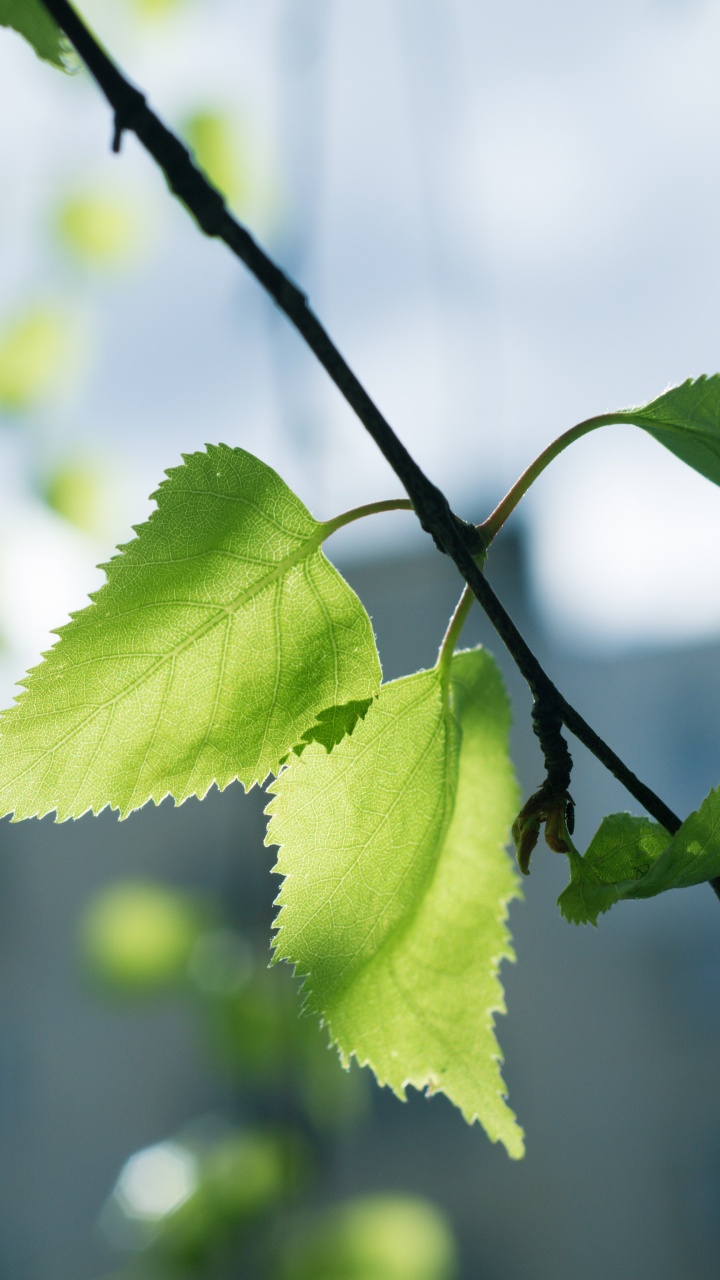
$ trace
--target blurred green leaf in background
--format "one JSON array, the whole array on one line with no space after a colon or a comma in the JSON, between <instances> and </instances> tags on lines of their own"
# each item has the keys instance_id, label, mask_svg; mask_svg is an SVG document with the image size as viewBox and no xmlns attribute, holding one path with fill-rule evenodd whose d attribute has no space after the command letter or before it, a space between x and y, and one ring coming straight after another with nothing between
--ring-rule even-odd
<instances>
[{"instance_id":1,"label":"blurred green leaf in background","mask_svg":"<svg viewBox=\"0 0 720 1280\"><path fill-rule=\"evenodd\" d=\"M343 1131L366 1114L368 1077L358 1067L346 1072L315 1019L298 1014L297 984L286 966L268 968L267 944L255 945L225 919L219 900L158 882L126 880L105 886L87 905L79 927L83 959L99 986L132 1000L152 994L186 1000L196 1017L212 1068L237 1097L241 1112L254 1117L247 1127L224 1115L194 1117L179 1133L129 1154L103 1209L99 1223L110 1244L127 1255L127 1262L111 1280L234 1280L240 1274L259 1280L453 1280L455 1251L451 1232L441 1212L426 1201L396 1192L364 1197L318 1212L323 1172Z\"/></svg>"},{"instance_id":2,"label":"blurred green leaf in background","mask_svg":"<svg viewBox=\"0 0 720 1280\"><path fill-rule=\"evenodd\" d=\"M156 883L140 881L127 881L111 884L90 903L82 919L80 933L83 958L95 977L117 991L133 994L154 993L184 979L191 950L208 917L193 896Z\"/></svg>"},{"instance_id":3,"label":"blurred green leaf in background","mask_svg":"<svg viewBox=\"0 0 720 1280\"><path fill-rule=\"evenodd\" d=\"M66 370L71 354L72 340L68 332L67 319L57 310L48 306L36 306L28 309L0 332L0 411L15 414L27 412L56 391L58 382Z\"/></svg>"},{"instance_id":4,"label":"blurred green leaf in background","mask_svg":"<svg viewBox=\"0 0 720 1280\"><path fill-rule=\"evenodd\" d=\"M248 196L251 183L246 155L247 145L242 137L238 126L228 113L209 109L201 109L186 117L182 131L198 166L232 205L241 205Z\"/></svg>"},{"instance_id":5,"label":"blurred green leaf in background","mask_svg":"<svg viewBox=\"0 0 720 1280\"><path fill-rule=\"evenodd\" d=\"M110 191L89 189L66 196L61 202L56 215L56 229L61 245L68 250L80 261L90 266L103 268L124 266L135 257L143 244L145 227L137 202Z\"/></svg>"},{"instance_id":6,"label":"blurred green leaf in background","mask_svg":"<svg viewBox=\"0 0 720 1280\"><path fill-rule=\"evenodd\" d=\"M280 1280L450 1280L455 1273L455 1252L453 1239L446 1221L436 1206L417 1198L401 1195L377 1195L351 1201L329 1212L321 1223L292 1245L280 1270Z\"/></svg>"}]
</instances>

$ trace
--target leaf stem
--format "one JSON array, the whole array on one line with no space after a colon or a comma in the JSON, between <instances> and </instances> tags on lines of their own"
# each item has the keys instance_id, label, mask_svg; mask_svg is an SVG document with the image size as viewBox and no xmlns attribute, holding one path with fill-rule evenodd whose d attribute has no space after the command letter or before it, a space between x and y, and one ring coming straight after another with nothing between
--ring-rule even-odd
<instances>
[{"instance_id":1,"label":"leaf stem","mask_svg":"<svg viewBox=\"0 0 720 1280\"><path fill-rule=\"evenodd\" d=\"M530 487L548 465L570 445L583 436L600 427L619 422L619 414L607 414L593 417L583 421L562 434L545 449L530 465L519 478L487 519L477 527L483 539L483 545L488 548L498 532Z\"/></svg>"},{"instance_id":2,"label":"leaf stem","mask_svg":"<svg viewBox=\"0 0 720 1280\"><path fill-rule=\"evenodd\" d=\"M339 529L359 519L375 514L398 510L413 511L412 502L408 499L389 499L363 505L349 510L328 521L322 522L325 532L323 540L329 537Z\"/></svg>"},{"instance_id":3,"label":"leaf stem","mask_svg":"<svg viewBox=\"0 0 720 1280\"><path fill-rule=\"evenodd\" d=\"M441 675L443 684L446 684L449 677L451 661L465 621L475 597L470 588L466 585L449 623L444 637L440 647L437 663L437 668Z\"/></svg>"}]
</instances>

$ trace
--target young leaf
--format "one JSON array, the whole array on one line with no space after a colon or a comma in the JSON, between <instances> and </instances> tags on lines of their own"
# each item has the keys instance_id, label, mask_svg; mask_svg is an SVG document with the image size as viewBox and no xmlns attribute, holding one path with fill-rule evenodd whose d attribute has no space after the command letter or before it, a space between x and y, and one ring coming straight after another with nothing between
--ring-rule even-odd
<instances>
[{"instance_id":1,"label":"young leaf","mask_svg":"<svg viewBox=\"0 0 720 1280\"><path fill-rule=\"evenodd\" d=\"M584 857L572 851L569 855L571 882L557 900L561 913L570 923L597 923L598 915L608 910L622 895L620 886L625 882L633 882L642 878L667 845L670 837L662 827L647 818L633 816L627 813L618 813L604 818Z\"/></svg>"},{"instance_id":2,"label":"young leaf","mask_svg":"<svg viewBox=\"0 0 720 1280\"><path fill-rule=\"evenodd\" d=\"M694 381L690 379L672 388L646 405L626 410L618 414L615 420L631 422L641 427L688 465L715 483L720 485L720 374L709 377L703 375Z\"/></svg>"},{"instance_id":3,"label":"young leaf","mask_svg":"<svg viewBox=\"0 0 720 1280\"><path fill-rule=\"evenodd\" d=\"M0 25L13 28L29 42L39 57L52 63L58 67L64 68L65 43L58 27L39 0L0 0Z\"/></svg>"},{"instance_id":4,"label":"young leaf","mask_svg":"<svg viewBox=\"0 0 720 1280\"><path fill-rule=\"evenodd\" d=\"M124 816L147 801L170 795L178 802L239 778L248 789L273 771L326 707L374 697L380 685L380 668L370 621L359 600L319 549L326 532L272 469L243 450L220 445L186 457L183 465L171 470L155 495L158 509L106 568L107 580L90 605L59 630L60 640L26 679L26 690L0 721L0 813L14 812L16 819L57 811L59 821L111 805Z\"/></svg>"},{"instance_id":5,"label":"young leaf","mask_svg":"<svg viewBox=\"0 0 720 1280\"><path fill-rule=\"evenodd\" d=\"M616 901L651 897L668 890L689 887L720 875L720 789L716 789L707 796L698 810L690 815L672 838L662 827L646 818L617 813L605 818L583 858L573 852L570 856L571 882L557 900L564 917L574 923L596 923L598 914L609 909Z\"/></svg>"},{"instance_id":6,"label":"young leaf","mask_svg":"<svg viewBox=\"0 0 720 1280\"><path fill-rule=\"evenodd\" d=\"M345 1063L353 1054L402 1098L407 1085L448 1095L470 1122L478 1118L492 1139L503 1141L513 1158L523 1155L522 1133L506 1104L499 1066L501 1055L493 1030L494 1014L505 1009L498 971L502 958L513 958L506 923L507 903L520 892L514 870L503 848L518 804L518 792L508 755L509 708L498 670L489 654L479 649L454 656L447 688L437 668L385 685L366 716L330 755L313 743L274 781L268 842L281 845L276 871L285 877L280 896L276 958L290 961L304 977L308 1008L322 1015Z\"/></svg>"},{"instance_id":7,"label":"young leaf","mask_svg":"<svg viewBox=\"0 0 720 1280\"><path fill-rule=\"evenodd\" d=\"M669 889L689 887L720 875L720 787L710 792L697 811L690 814L672 839L665 846L659 857L654 860L646 875L636 883L626 887L622 895L626 898L641 898L653 896Z\"/></svg>"}]
</instances>

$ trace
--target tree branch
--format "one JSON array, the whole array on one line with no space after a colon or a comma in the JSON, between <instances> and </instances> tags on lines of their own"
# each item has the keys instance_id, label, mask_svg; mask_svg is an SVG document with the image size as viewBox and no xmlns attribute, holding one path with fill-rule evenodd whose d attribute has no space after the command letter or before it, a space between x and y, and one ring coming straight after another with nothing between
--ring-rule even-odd
<instances>
[{"instance_id":1,"label":"tree branch","mask_svg":"<svg viewBox=\"0 0 720 1280\"><path fill-rule=\"evenodd\" d=\"M123 132L133 131L163 172L171 191L181 200L206 235L221 240L247 267L303 337L385 457L406 490L423 528L452 560L471 589L530 687L535 702L534 725L540 738L549 778L569 754L560 730L563 723L659 823L674 835L682 821L629 769L554 686L487 581L474 558L483 551L483 539L476 529L453 513L444 494L425 475L381 413L310 308L306 296L263 251L246 229L231 216L222 197L195 165L187 149L149 107L143 94L130 84L66 0L40 0L77 50L114 112L113 150L119 150ZM720 897L720 885L712 885Z\"/></svg>"}]
</instances>

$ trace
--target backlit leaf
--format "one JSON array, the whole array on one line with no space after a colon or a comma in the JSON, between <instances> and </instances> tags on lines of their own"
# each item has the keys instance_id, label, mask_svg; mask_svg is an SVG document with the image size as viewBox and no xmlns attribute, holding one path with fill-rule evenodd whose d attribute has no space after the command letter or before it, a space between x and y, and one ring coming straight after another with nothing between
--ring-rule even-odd
<instances>
[{"instance_id":1,"label":"backlit leaf","mask_svg":"<svg viewBox=\"0 0 720 1280\"><path fill-rule=\"evenodd\" d=\"M108 581L59 633L60 640L26 679L26 689L0 722L0 811L22 818L56 810L60 820L111 805L125 815L150 799L158 802L169 793L178 802L239 778L248 788L278 770L279 764L326 707L375 696L381 671L370 621L358 599L321 552L325 530L271 468L243 450L221 445L191 455L170 472L156 494L157 510L106 568Z\"/></svg>"},{"instance_id":2,"label":"backlit leaf","mask_svg":"<svg viewBox=\"0 0 720 1280\"><path fill-rule=\"evenodd\" d=\"M627 898L644 898L671 889L690 887L720 875L720 788L709 793L697 811L691 813L651 866L646 875L624 891L623 896Z\"/></svg>"},{"instance_id":3,"label":"backlit leaf","mask_svg":"<svg viewBox=\"0 0 720 1280\"><path fill-rule=\"evenodd\" d=\"M32 46L39 57L64 69L65 41L58 27L39 0L0 0L0 25L10 27L20 33Z\"/></svg>"},{"instance_id":4,"label":"backlit leaf","mask_svg":"<svg viewBox=\"0 0 720 1280\"><path fill-rule=\"evenodd\" d=\"M268 841L281 846L276 870L285 877L281 892L275 957L290 961L305 978L307 1007L322 1016L345 1062L353 1055L403 1098L406 1086L446 1093L469 1121L479 1119L493 1140L501 1140L514 1158L523 1154L522 1134L505 1102L493 1021L505 1005L497 971L501 960L512 956L506 918L508 901L519 893L515 873L504 847L519 800L507 749L509 708L497 667L483 649L455 655L447 690L437 668L387 684L352 734L330 753L313 743L274 782Z\"/></svg>"},{"instance_id":5,"label":"backlit leaf","mask_svg":"<svg viewBox=\"0 0 720 1280\"><path fill-rule=\"evenodd\" d=\"M557 900L564 917L574 923L596 923L598 914L609 909L616 901L651 897L668 890L689 887L720 875L720 789L716 789L707 796L698 810L690 814L673 838L659 825L646 818L617 813L605 818L583 858L575 853L570 854L571 883Z\"/></svg>"},{"instance_id":6,"label":"backlit leaf","mask_svg":"<svg viewBox=\"0 0 720 1280\"><path fill-rule=\"evenodd\" d=\"M572 923L596 923L598 915L608 910L621 897L621 884L638 881L646 875L652 864L660 855L670 839L666 831L648 818L619 813L604 818L583 858L573 851L569 854L571 881L558 900L561 913Z\"/></svg>"},{"instance_id":7,"label":"backlit leaf","mask_svg":"<svg viewBox=\"0 0 720 1280\"><path fill-rule=\"evenodd\" d=\"M627 421L641 427L688 465L715 483L720 485L720 375L702 376L694 381L689 379L645 405L623 411L617 415L617 421Z\"/></svg>"}]
</instances>

